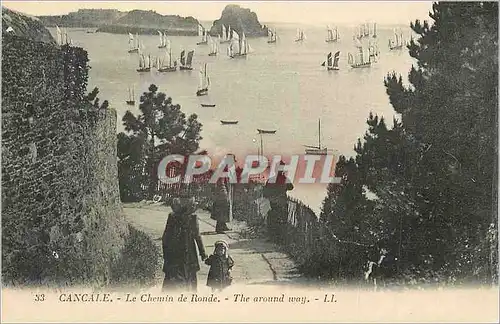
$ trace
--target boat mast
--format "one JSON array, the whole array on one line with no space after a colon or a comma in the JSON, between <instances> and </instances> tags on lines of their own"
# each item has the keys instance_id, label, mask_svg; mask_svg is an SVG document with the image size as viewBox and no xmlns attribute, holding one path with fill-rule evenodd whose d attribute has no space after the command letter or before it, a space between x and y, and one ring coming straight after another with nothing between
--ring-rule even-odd
<instances>
[{"instance_id":1,"label":"boat mast","mask_svg":"<svg viewBox=\"0 0 500 324\"><path fill-rule=\"evenodd\" d=\"M318 149L321 149L321 127L320 118L318 121L318 131L319 129L318 136Z\"/></svg>"}]
</instances>

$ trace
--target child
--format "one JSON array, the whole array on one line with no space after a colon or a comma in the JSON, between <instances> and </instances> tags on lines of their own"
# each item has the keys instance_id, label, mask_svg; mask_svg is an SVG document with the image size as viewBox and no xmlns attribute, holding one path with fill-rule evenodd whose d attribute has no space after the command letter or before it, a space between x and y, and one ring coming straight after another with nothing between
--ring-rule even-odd
<instances>
[{"instance_id":1,"label":"child","mask_svg":"<svg viewBox=\"0 0 500 324\"><path fill-rule=\"evenodd\" d=\"M215 243L214 254L208 257L205 261L206 264L210 266L207 281L207 286L211 287L212 291L221 290L231 285L232 279L230 272L234 264L233 260L228 254L228 245L226 241L220 240Z\"/></svg>"}]
</instances>

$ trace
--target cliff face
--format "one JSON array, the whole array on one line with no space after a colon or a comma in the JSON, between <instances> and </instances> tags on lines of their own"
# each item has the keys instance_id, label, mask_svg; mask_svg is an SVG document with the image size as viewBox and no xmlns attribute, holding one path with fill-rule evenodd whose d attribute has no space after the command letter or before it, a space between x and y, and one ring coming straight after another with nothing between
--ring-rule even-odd
<instances>
[{"instance_id":1,"label":"cliff face","mask_svg":"<svg viewBox=\"0 0 500 324\"><path fill-rule=\"evenodd\" d=\"M121 211L117 172L116 133L116 111L92 104L86 97L86 87L88 75L87 54L82 48L66 46L58 47L53 44L32 40L44 39L48 32L43 26L35 25L33 29L25 29L23 34L7 32L2 35L2 224L2 282L21 284L105 284L110 280L112 263L120 256L128 230ZM16 26L31 26L30 18L16 16ZM14 20L12 14L8 13L9 19Z\"/></svg>"},{"instance_id":2,"label":"cliff face","mask_svg":"<svg viewBox=\"0 0 500 324\"><path fill-rule=\"evenodd\" d=\"M2 7L2 35L8 34L17 36L34 41L56 44L55 40L39 19L35 17L30 16Z\"/></svg>"},{"instance_id":3,"label":"cliff face","mask_svg":"<svg viewBox=\"0 0 500 324\"><path fill-rule=\"evenodd\" d=\"M91 9L81 9L81 10L61 16L39 16L41 22L46 26L52 27L57 25L61 27L71 27L98 28L97 32L103 32L124 34L128 33L157 34L157 30L162 30L171 35L197 35L198 21L192 17L183 17L176 15L162 15L154 11L137 10L133 10L129 12L121 12L117 10Z\"/></svg>"},{"instance_id":4,"label":"cliff face","mask_svg":"<svg viewBox=\"0 0 500 324\"><path fill-rule=\"evenodd\" d=\"M258 20L257 15L249 9L243 8L237 5L227 5L222 12L220 19L214 21L209 33L213 36L222 33L222 25L229 26L234 30L240 34L243 31L247 37L260 37L268 35L267 27L262 26Z\"/></svg>"}]
</instances>

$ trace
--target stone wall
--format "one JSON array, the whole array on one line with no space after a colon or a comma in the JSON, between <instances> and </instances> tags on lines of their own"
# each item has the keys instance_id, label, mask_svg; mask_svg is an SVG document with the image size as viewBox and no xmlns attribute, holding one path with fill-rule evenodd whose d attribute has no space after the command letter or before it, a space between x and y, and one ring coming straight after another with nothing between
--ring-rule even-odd
<instances>
[{"instance_id":1,"label":"stone wall","mask_svg":"<svg viewBox=\"0 0 500 324\"><path fill-rule=\"evenodd\" d=\"M116 112L89 100L86 95L87 75L87 54L83 49L66 46L58 47L50 43L35 42L29 39L3 33L2 56L2 269L3 282L22 284L89 284L100 285L109 282L112 265L119 257L129 230L121 213L118 183L116 149Z\"/></svg>"}]
</instances>

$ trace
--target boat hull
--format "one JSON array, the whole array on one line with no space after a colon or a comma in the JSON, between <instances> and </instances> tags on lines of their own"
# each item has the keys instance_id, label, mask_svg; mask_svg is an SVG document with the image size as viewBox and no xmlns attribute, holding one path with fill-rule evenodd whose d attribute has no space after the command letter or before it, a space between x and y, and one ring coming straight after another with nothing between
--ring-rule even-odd
<instances>
[{"instance_id":1,"label":"boat hull","mask_svg":"<svg viewBox=\"0 0 500 324\"><path fill-rule=\"evenodd\" d=\"M404 47L402 46L397 46L393 47L389 47L390 50L400 50Z\"/></svg>"},{"instance_id":2,"label":"boat hull","mask_svg":"<svg viewBox=\"0 0 500 324\"><path fill-rule=\"evenodd\" d=\"M305 151L306 155L327 155L328 153L326 148L324 149L306 149Z\"/></svg>"},{"instance_id":3,"label":"boat hull","mask_svg":"<svg viewBox=\"0 0 500 324\"><path fill-rule=\"evenodd\" d=\"M131 101L129 100L125 102L127 103L125 104L130 105L135 105L135 101Z\"/></svg>"},{"instance_id":4,"label":"boat hull","mask_svg":"<svg viewBox=\"0 0 500 324\"><path fill-rule=\"evenodd\" d=\"M330 71L338 71L339 69L339 67L327 67L327 70Z\"/></svg>"},{"instance_id":5,"label":"boat hull","mask_svg":"<svg viewBox=\"0 0 500 324\"><path fill-rule=\"evenodd\" d=\"M209 53L208 56L217 56L217 53Z\"/></svg>"},{"instance_id":6,"label":"boat hull","mask_svg":"<svg viewBox=\"0 0 500 324\"><path fill-rule=\"evenodd\" d=\"M188 66L180 66L179 69L182 70L187 70L185 71L189 70L193 70L193 68Z\"/></svg>"},{"instance_id":7,"label":"boat hull","mask_svg":"<svg viewBox=\"0 0 500 324\"><path fill-rule=\"evenodd\" d=\"M267 43L271 44L272 43L276 43L276 40L272 40L274 41L267 41Z\"/></svg>"},{"instance_id":8,"label":"boat hull","mask_svg":"<svg viewBox=\"0 0 500 324\"><path fill-rule=\"evenodd\" d=\"M275 134L276 132L276 130L265 130L257 129L258 133L263 134Z\"/></svg>"},{"instance_id":9,"label":"boat hull","mask_svg":"<svg viewBox=\"0 0 500 324\"><path fill-rule=\"evenodd\" d=\"M221 119L221 124L224 125L233 125L238 124L238 121L222 121Z\"/></svg>"},{"instance_id":10,"label":"boat hull","mask_svg":"<svg viewBox=\"0 0 500 324\"><path fill-rule=\"evenodd\" d=\"M139 51L139 50L137 47L136 49L132 49L128 50L128 53L138 53Z\"/></svg>"},{"instance_id":11,"label":"boat hull","mask_svg":"<svg viewBox=\"0 0 500 324\"><path fill-rule=\"evenodd\" d=\"M230 58L236 59L239 58L246 58L247 56L247 54L233 54L235 55L230 55Z\"/></svg>"},{"instance_id":12,"label":"boat hull","mask_svg":"<svg viewBox=\"0 0 500 324\"><path fill-rule=\"evenodd\" d=\"M325 42L330 43L335 43L339 40L325 40Z\"/></svg>"},{"instance_id":13,"label":"boat hull","mask_svg":"<svg viewBox=\"0 0 500 324\"><path fill-rule=\"evenodd\" d=\"M160 48L165 48L168 46L164 45L159 45L158 48L162 49Z\"/></svg>"},{"instance_id":14,"label":"boat hull","mask_svg":"<svg viewBox=\"0 0 500 324\"><path fill-rule=\"evenodd\" d=\"M165 72L174 72L178 69L175 67L166 67L164 68L160 68L159 67L158 72L164 73Z\"/></svg>"},{"instance_id":15,"label":"boat hull","mask_svg":"<svg viewBox=\"0 0 500 324\"><path fill-rule=\"evenodd\" d=\"M147 67L149 68L139 68L138 67L137 72L142 72L140 73L145 72L150 72L151 68Z\"/></svg>"},{"instance_id":16,"label":"boat hull","mask_svg":"<svg viewBox=\"0 0 500 324\"><path fill-rule=\"evenodd\" d=\"M197 42L196 45L206 45L209 43L206 41L202 42Z\"/></svg>"},{"instance_id":17,"label":"boat hull","mask_svg":"<svg viewBox=\"0 0 500 324\"><path fill-rule=\"evenodd\" d=\"M214 107L217 105L213 104L201 104L202 107Z\"/></svg>"},{"instance_id":18,"label":"boat hull","mask_svg":"<svg viewBox=\"0 0 500 324\"><path fill-rule=\"evenodd\" d=\"M208 94L208 90L206 87L205 89L201 89L196 92L196 95L199 96L203 96Z\"/></svg>"},{"instance_id":19,"label":"boat hull","mask_svg":"<svg viewBox=\"0 0 500 324\"><path fill-rule=\"evenodd\" d=\"M351 65L351 68L367 68L371 67L371 62L367 63L359 64L355 65Z\"/></svg>"}]
</instances>

